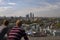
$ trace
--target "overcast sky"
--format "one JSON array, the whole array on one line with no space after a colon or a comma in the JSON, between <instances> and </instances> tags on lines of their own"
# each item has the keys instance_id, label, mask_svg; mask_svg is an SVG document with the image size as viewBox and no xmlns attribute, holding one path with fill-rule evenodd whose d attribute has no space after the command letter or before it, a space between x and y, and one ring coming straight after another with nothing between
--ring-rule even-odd
<instances>
[{"instance_id":1,"label":"overcast sky","mask_svg":"<svg viewBox=\"0 0 60 40\"><path fill-rule=\"evenodd\" d=\"M0 0L0 16L25 16L25 15L30 13L31 12L35 14L35 16L37 16L42 17L40 16L45 17L60 17L60 0Z\"/></svg>"}]
</instances>

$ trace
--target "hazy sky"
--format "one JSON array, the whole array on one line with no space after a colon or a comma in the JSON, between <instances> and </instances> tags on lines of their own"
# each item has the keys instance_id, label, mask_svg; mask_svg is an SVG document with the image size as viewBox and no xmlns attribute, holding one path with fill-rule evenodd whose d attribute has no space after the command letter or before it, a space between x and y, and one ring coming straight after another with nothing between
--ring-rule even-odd
<instances>
[{"instance_id":1,"label":"hazy sky","mask_svg":"<svg viewBox=\"0 0 60 40\"><path fill-rule=\"evenodd\" d=\"M31 12L35 14L35 16L49 17L60 17L60 0L0 0L0 16L24 16L29 13Z\"/></svg>"}]
</instances>

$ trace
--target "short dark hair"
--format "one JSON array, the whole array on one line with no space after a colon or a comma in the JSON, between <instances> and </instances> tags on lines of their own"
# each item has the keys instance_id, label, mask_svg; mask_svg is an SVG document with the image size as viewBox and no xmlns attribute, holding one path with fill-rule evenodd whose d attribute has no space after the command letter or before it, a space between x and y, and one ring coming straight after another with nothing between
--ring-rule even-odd
<instances>
[{"instance_id":1,"label":"short dark hair","mask_svg":"<svg viewBox=\"0 0 60 40\"><path fill-rule=\"evenodd\" d=\"M2 24L7 26L9 23L9 21L8 20L4 20L3 22L4 23Z\"/></svg>"}]
</instances>

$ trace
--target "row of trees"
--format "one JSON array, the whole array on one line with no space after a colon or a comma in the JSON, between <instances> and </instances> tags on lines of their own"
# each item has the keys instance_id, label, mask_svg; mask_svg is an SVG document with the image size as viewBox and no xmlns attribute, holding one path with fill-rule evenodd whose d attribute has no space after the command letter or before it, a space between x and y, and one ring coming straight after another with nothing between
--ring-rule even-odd
<instances>
[{"instance_id":1,"label":"row of trees","mask_svg":"<svg viewBox=\"0 0 60 40\"><path fill-rule=\"evenodd\" d=\"M32 21L30 20L24 20L23 18L22 23L29 24L36 23L43 27L48 24L45 24L51 22L50 24L54 24L52 25L56 27L56 28L60 28L60 21L56 23L54 23L58 20L60 20L58 17L58 19L54 18L43 18L45 19L41 18L43 19L37 18L37 19ZM15 21L22 18L15 18L11 17L11 19L5 17L4 19L0 19L0 26L2 24L3 20L7 19L8 20L12 23L13 23L17 22Z\"/></svg>"}]
</instances>

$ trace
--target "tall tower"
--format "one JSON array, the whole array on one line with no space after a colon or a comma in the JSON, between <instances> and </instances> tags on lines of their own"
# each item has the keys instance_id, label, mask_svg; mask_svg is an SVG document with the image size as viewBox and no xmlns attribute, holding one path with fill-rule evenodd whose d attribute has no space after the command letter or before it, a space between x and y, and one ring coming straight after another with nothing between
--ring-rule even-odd
<instances>
[{"instance_id":1,"label":"tall tower","mask_svg":"<svg viewBox=\"0 0 60 40\"><path fill-rule=\"evenodd\" d=\"M34 19L34 12L33 14L33 21Z\"/></svg>"},{"instance_id":2,"label":"tall tower","mask_svg":"<svg viewBox=\"0 0 60 40\"><path fill-rule=\"evenodd\" d=\"M26 17L27 20L29 20L29 14L27 14Z\"/></svg>"},{"instance_id":3,"label":"tall tower","mask_svg":"<svg viewBox=\"0 0 60 40\"><path fill-rule=\"evenodd\" d=\"M34 15L31 11L30 13L30 20L33 21L34 19Z\"/></svg>"},{"instance_id":4,"label":"tall tower","mask_svg":"<svg viewBox=\"0 0 60 40\"><path fill-rule=\"evenodd\" d=\"M32 12L30 12L30 18L34 17L33 16Z\"/></svg>"}]
</instances>

